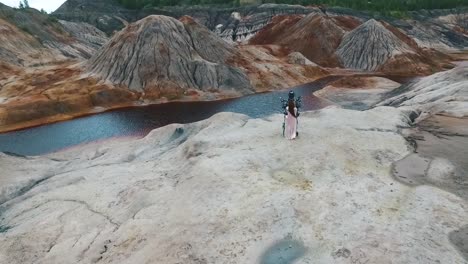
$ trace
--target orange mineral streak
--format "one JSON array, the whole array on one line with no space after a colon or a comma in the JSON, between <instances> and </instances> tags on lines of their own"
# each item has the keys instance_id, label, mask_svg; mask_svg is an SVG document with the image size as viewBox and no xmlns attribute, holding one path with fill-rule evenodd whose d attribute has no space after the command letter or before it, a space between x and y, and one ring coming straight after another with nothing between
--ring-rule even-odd
<instances>
[{"instance_id":1,"label":"orange mineral streak","mask_svg":"<svg viewBox=\"0 0 468 264\"><path fill-rule=\"evenodd\" d=\"M310 14L306 16L290 15L276 16L272 22L259 32L256 36L251 39L250 44L275 44L284 46L294 51L300 52L311 61L325 67L334 67L341 66L335 54L334 54L342 39L346 32L358 26L360 22L355 19L349 17L345 17L337 19L320 14Z\"/></svg>"}]
</instances>

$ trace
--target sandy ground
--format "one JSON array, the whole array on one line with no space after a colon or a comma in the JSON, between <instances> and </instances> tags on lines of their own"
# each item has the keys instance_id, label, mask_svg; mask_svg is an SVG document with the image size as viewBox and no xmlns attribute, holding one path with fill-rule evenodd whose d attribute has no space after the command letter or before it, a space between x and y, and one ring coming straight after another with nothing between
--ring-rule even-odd
<instances>
[{"instance_id":1,"label":"sandy ground","mask_svg":"<svg viewBox=\"0 0 468 264\"><path fill-rule=\"evenodd\" d=\"M410 126L409 112L390 107L381 107L368 111L356 111L332 108L302 114L300 120L300 138L290 142L281 137L281 114L262 119L252 119L238 114L222 113L202 122L185 125L176 124L158 129L143 139L92 145L41 157L20 158L0 155L1 176L0 263L302 263L464 263L468 261L463 252L464 229L468 222L468 202L463 197L431 184L410 185L395 179L392 173L393 164L409 155L413 149L400 132L401 128Z\"/></svg>"}]
</instances>

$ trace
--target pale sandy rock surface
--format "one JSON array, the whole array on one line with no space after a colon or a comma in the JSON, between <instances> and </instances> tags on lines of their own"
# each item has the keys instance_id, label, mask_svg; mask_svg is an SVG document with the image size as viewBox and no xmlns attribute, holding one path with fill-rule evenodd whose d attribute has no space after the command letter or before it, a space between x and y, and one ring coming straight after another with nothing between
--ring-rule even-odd
<instances>
[{"instance_id":1,"label":"pale sandy rock surface","mask_svg":"<svg viewBox=\"0 0 468 264\"><path fill-rule=\"evenodd\" d=\"M457 117L466 117L468 114L468 66L462 65L451 70L435 74L421 79L410 85L400 94L384 101L379 105L389 105L416 109L422 112L421 118L425 118L427 115L440 114Z\"/></svg>"},{"instance_id":2,"label":"pale sandy rock surface","mask_svg":"<svg viewBox=\"0 0 468 264\"><path fill-rule=\"evenodd\" d=\"M382 100L386 94L401 86L400 84L388 79L380 77L369 77L352 76L348 77L344 77L341 79L314 93L314 95L328 100L345 108L364 110L369 108Z\"/></svg>"},{"instance_id":3,"label":"pale sandy rock surface","mask_svg":"<svg viewBox=\"0 0 468 264\"><path fill-rule=\"evenodd\" d=\"M31 36L20 31L13 25L4 20L0 19L0 59L5 62L16 65L21 65L26 62L30 60L29 56L32 52L41 48L40 43ZM36 51L34 55L40 53Z\"/></svg>"},{"instance_id":4,"label":"pale sandy rock surface","mask_svg":"<svg viewBox=\"0 0 468 264\"><path fill-rule=\"evenodd\" d=\"M293 142L281 138L282 116L277 115L262 119L252 119L238 114L222 113L202 122L185 125L174 124L154 131L144 139L87 146L41 157L23 158L0 155L1 176L0 263L294 263L369 263L468 263L456 249L466 239L460 232L468 223L468 203L460 197L429 185L411 186L396 182L391 175L391 164L412 152L410 146L399 133L400 127L407 127L409 120L406 112L394 108L380 107L364 112L339 109L332 109L303 113L300 118L300 137Z\"/></svg>"}]
</instances>

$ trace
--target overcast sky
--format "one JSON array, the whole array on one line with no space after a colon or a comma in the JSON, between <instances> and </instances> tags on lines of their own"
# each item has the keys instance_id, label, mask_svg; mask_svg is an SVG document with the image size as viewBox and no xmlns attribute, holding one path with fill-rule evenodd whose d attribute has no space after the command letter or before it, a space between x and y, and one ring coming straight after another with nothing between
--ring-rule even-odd
<instances>
[{"instance_id":1,"label":"overcast sky","mask_svg":"<svg viewBox=\"0 0 468 264\"><path fill-rule=\"evenodd\" d=\"M28 0L30 6L39 10L43 9L50 13L51 12L55 11L65 0ZM19 5L20 0L0 0L0 2L9 6L14 7L18 7Z\"/></svg>"}]
</instances>

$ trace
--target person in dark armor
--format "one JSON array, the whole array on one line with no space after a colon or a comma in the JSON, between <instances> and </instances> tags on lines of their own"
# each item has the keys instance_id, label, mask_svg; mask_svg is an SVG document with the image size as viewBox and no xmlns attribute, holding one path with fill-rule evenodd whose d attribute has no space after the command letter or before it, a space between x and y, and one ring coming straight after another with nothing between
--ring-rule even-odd
<instances>
[{"instance_id":1,"label":"person in dark armor","mask_svg":"<svg viewBox=\"0 0 468 264\"><path fill-rule=\"evenodd\" d=\"M295 93L291 90L288 95L288 100L282 100L284 113L283 134L284 137L291 140L296 138L299 134L297 129L298 125L299 109L301 106L301 97L295 98Z\"/></svg>"}]
</instances>

